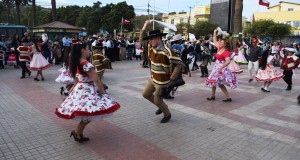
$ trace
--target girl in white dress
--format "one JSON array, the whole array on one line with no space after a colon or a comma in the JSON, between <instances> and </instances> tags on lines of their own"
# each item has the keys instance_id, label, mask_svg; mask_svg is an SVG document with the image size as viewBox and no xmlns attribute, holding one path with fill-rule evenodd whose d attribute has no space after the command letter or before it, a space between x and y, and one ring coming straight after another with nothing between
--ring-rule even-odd
<instances>
[{"instance_id":1,"label":"girl in white dress","mask_svg":"<svg viewBox=\"0 0 300 160\"><path fill-rule=\"evenodd\" d=\"M30 63L30 65L29 69L35 71L37 71L37 74L35 78L33 79L36 81L40 81L39 78L40 75L42 81L44 80L44 76L43 75L42 70L44 70L52 66L44 57L41 53L40 48L38 44L38 40L36 39L33 40L33 45L31 46L31 50L33 53L33 57Z\"/></svg>"}]
</instances>

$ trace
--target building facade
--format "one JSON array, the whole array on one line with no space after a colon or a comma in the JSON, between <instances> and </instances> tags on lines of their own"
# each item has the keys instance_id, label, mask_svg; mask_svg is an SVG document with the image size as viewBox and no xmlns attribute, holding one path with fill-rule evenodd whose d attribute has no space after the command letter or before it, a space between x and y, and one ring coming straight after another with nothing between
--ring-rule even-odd
<instances>
[{"instance_id":1,"label":"building facade","mask_svg":"<svg viewBox=\"0 0 300 160\"><path fill-rule=\"evenodd\" d=\"M164 22L175 25L182 23L188 23L189 21L189 16L190 18L190 24L193 25L195 24L197 20L203 20L207 21L209 19L210 13L210 6L195 6L193 10L190 12L172 12L164 14L163 13L162 19ZM169 29L165 27L164 31L170 33Z\"/></svg>"},{"instance_id":2,"label":"building facade","mask_svg":"<svg viewBox=\"0 0 300 160\"><path fill-rule=\"evenodd\" d=\"M253 17L255 20L266 19L271 19L275 22L280 23L290 24L292 27L292 31L294 35L299 36L300 34L300 3L294 3L282 1L280 1L279 4L271 7L269 7L267 12L255 12Z\"/></svg>"}]
</instances>

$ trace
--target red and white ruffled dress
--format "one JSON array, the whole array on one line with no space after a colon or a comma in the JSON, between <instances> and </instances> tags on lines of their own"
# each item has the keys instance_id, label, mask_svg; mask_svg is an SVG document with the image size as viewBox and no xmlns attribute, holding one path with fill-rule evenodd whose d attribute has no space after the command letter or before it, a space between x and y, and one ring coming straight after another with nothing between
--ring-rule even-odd
<instances>
[{"instance_id":1,"label":"red and white ruffled dress","mask_svg":"<svg viewBox=\"0 0 300 160\"><path fill-rule=\"evenodd\" d=\"M90 121L97 117L100 118L104 116L108 115L118 110L120 107L119 103L113 100L110 96L106 94L100 95L97 91L98 89L92 80L86 72L90 71L91 69L95 69L93 65L87 61L80 64L83 69L84 73L80 73L78 69L76 76L78 79L78 81L70 92L68 97L62 103L59 108L56 108L56 113L58 117L66 119L83 120L88 120Z\"/></svg>"},{"instance_id":2,"label":"red and white ruffled dress","mask_svg":"<svg viewBox=\"0 0 300 160\"><path fill-rule=\"evenodd\" d=\"M278 71L272 64L274 60L274 56L269 55L268 57L267 64L265 70L259 69L257 74L255 78L256 78L257 81L275 81L280 79L284 77L285 76L281 73L283 72Z\"/></svg>"},{"instance_id":3,"label":"red and white ruffled dress","mask_svg":"<svg viewBox=\"0 0 300 160\"><path fill-rule=\"evenodd\" d=\"M30 63L30 65L29 69L35 71L39 71L44 70L52 66L53 65L49 63L41 53L37 51L34 45L32 47L33 57Z\"/></svg>"},{"instance_id":4,"label":"red and white ruffled dress","mask_svg":"<svg viewBox=\"0 0 300 160\"><path fill-rule=\"evenodd\" d=\"M236 88L238 83L237 84L236 76L232 73L228 67L225 67L223 68L221 73L218 72L218 69L225 63L225 59L229 57L229 59L231 54L229 51L225 50L223 53L219 54L215 54L216 60L214 67L212 71L209 76L205 82L206 85L210 87L216 87L220 85L230 85L232 89L234 89Z\"/></svg>"},{"instance_id":5,"label":"red and white ruffled dress","mask_svg":"<svg viewBox=\"0 0 300 160\"><path fill-rule=\"evenodd\" d=\"M71 75L69 68L68 68L65 66L62 67L62 68L58 70L60 73L58 77L57 77L55 81L62 84L73 84L74 82L74 81Z\"/></svg>"}]
</instances>

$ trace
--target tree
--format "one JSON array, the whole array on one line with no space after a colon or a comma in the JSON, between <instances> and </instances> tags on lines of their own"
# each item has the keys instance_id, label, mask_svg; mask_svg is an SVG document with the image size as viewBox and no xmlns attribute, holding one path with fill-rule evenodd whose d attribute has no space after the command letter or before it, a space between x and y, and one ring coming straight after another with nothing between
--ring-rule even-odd
<instances>
[{"instance_id":1,"label":"tree","mask_svg":"<svg viewBox=\"0 0 300 160\"><path fill-rule=\"evenodd\" d=\"M177 31L176 33L179 34L184 35L184 32L187 31L188 25L188 23L180 23L176 25Z\"/></svg>"},{"instance_id":2,"label":"tree","mask_svg":"<svg viewBox=\"0 0 300 160\"><path fill-rule=\"evenodd\" d=\"M252 36L258 36L262 38L269 36L273 38L281 38L290 34L291 34L291 26L287 24L284 24L276 23L272 20L268 20L264 19L263 20L259 20L252 23L251 27L250 27L245 30L245 33L249 34Z\"/></svg>"},{"instance_id":3,"label":"tree","mask_svg":"<svg viewBox=\"0 0 300 160\"><path fill-rule=\"evenodd\" d=\"M76 25L77 18L78 18L81 12L82 8L76 5L72 5L72 6L61 7L57 9L57 20L58 20L71 25Z\"/></svg>"},{"instance_id":4,"label":"tree","mask_svg":"<svg viewBox=\"0 0 300 160\"><path fill-rule=\"evenodd\" d=\"M102 3L99 1L98 1L94 3L93 4L92 8L95 9L99 9L101 7Z\"/></svg>"},{"instance_id":5,"label":"tree","mask_svg":"<svg viewBox=\"0 0 300 160\"><path fill-rule=\"evenodd\" d=\"M20 19L20 6L22 5L26 5L30 4L28 3L33 1L29 0L15 0L16 11L17 15L17 24L20 24L21 20Z\"/></svg>"},{"instance_id":6,"label":"tree","mask_svg":"<svg viewBox=\"0 0 300 160\"><path fill-rule=\"evenodd\" d=\"M193 30L193 34L194 32L196 37L203 36L205 36L209 34L213 33L214 29L216 29L219 25L217 23L213 23L208 21L196 21L195 25L192 28Z\"/></svg>"},{"instance_id":7,"label":"tree","mask_svg":"<svg viewBox=\"0 0 300 160\"><path fill-rule=\"evenodd\" d=\"M270 36L274 38L278 38L281 39L286 36L291 34L291 26L289 24L275 23L273 25L268 27L268 31Z\"/></svg>"},{"instance_id":8,"label":"tree","mask_svg":"<svg viewBox=\"0 0 300 160\"><path fill-rule=\"evenodd\" d=\"M122 17L125 19L132 21L132 20L135 16L135 14L134 9L132 5L127 5L126 1L122 2L115 4L106 4L110 6L107 7L111 7L111 8L110 12L104 12L103 17L101 27L106 30L110 33L113 33L114 28L115 29L118 31L120 31L121 21ZM129 25L124 25L124 28L128 30L128 31L132 31L134 27L131 22L131 24Z\"/></svg>"},{"instance_id":9,"label":"tree","mask_svg":"<svg viewBox=\"0 0 300 160\"><path fill-rule=\"evenodd\" d=\"M35 27L37 25L36 20L36 4L35 0L32 0L32 19L33 23L32 26Z\"/></svg>"},{"instance_id":10,"label":"tree","mask_svg":"<svg viewBox=\"0 0 300 160\"><path fill-rule=\"evenodd\" d=\"M12 18L11 13L11 8L14 4L14 0L3 0L3 2L6 7L7 12L6 21L7 23L11 23L12 21L11 22Z\"/></svg>"},{"instance_id":11,"label":"tree","mask_svg":"<svg viewBox=\"0 0 300 160\"><path fill-rule=\"evenodd\" d=\"M56 0L51 0L52 12L52 21L56 21L57 17L56 12Z\"/></svg>"},{"instance_id":12,"label":"tree","mask_svg":"<svg viewBox=\"0 0 300 160\"><path fill-rule=\"evenodd\" d=\"M234 20L234 28L233 33L235 36L240 34L239 33L242 31L242 20L243 4L243 0L235 0L235 5ZM235 46L238 38L239 37L234 37L233 40L233 48L237 47Z\"/></svg>"}]
</instances>

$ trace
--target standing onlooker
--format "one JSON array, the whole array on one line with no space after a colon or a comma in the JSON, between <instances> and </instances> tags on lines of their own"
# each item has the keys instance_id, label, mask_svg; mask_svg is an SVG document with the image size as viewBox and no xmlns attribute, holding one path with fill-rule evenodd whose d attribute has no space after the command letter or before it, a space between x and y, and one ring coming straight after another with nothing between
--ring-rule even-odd
<instances>
[{"instance_id":1,"label":"standing onlooker","mask_svg":"<svg viewBox=\"0 0 300 160\"><path fill-rule=\"evenodd\" d=\"M280 47L278 43L276 42L274 42L272 47L271 48L271 54L273 57L274 55L276 59L279 59L279 55ZM274 61L273 64L275 66L279 66L279 61Z\"/></svg>"},{"instance_id":2,"label":"standing onlooker","mask_svg":"<svg viewBox=\"0 0 300 160\"><path fill-rule=\"evenodd\" d=\"M125 42L124 37L121 37L119 44L120 42L120 60L126 60L126 40Z\"/></svg>"},{"instance_id":3,"label":"standing onlooker","mask_svg":"<svg viewBox=\"0 0 300 160\"><path fill-rule=\"evenodd\" d=\"M63 46L63 52L61 60L63 62L69 61L69 55L71 47L72 41L68 36L69 35L65 35L63 39L62 38Z\"/></svg>"},{"instance_id":4,"label":"standing onlooker","mask_svg":"<svg viewBox=\"0 0 300 160\"><path fill-rule=\"evenodd\" d=\"M19 54L20 54L18 50L17 49L19 46L21 42L20 43L19 35L18 34L14 34L13 39L11 45L12 48L14 48L13 54L17 55L16 56L17 66L16 64L15 68L19 68L20 64L19 58Z\"/></svg>"},{"instance_id":5,"label":"standing onlooker","mask_svg":"<svg viewBox=\"0 0 300 160\"><path fill-rule=\"evenodd\" d=\"M201 55L202 59L202 64L200 65L201 71L201 76L199 77L208 77L208 70L207 66L209 62L210 64L210 61L211 57L210 59L211 54L209 49L209 45L208 43L204 43L204 50Z\"/></svg>"},{"instance_id":6,"label":"standing onlooker","mask_svg":"<svg viewBox=\"0 0 300 160\"><path fill-rule=\"evenodd\" d=\"M127 60L132 60L132 58L134 51L135 47L135 43L133 38L131 38L131 39L127 41Z\"/></svg>"},{"instance_id":7,"label":"standing onlooker","mask_svg":"<svg viewBox=\"0 0 300 160\"><path fill-rule=\"evenodd\" d=\"M140 41L139 43L139 39L137 39L135 43L135 48L136 56L135 54L136 60L140 59L141 61L141 51L142 47Z\"/></svg>"},{"instance_id":8,"label":"standing onlooker","mask_svg":"<svg viewBox=\"0 0 300 160\"><path fill-rule=\"evenodd\" d=\"M42 42L41 50L43 55L44 56L46 60L48 60L49 63L52 64L51 56L51 52L50 47L48 44L49 39L48 38L47 34L44 34L45 38L44 39L42 38L43 41Z\"/></svg>"}]
</instances>

